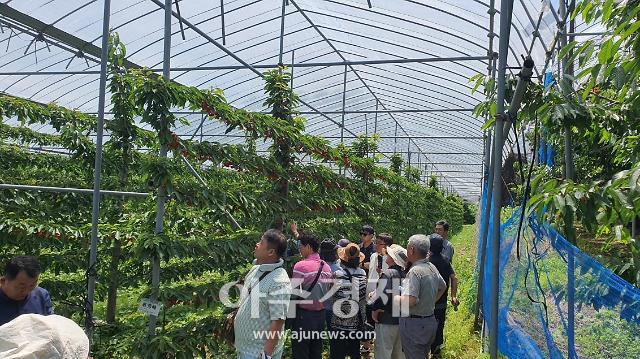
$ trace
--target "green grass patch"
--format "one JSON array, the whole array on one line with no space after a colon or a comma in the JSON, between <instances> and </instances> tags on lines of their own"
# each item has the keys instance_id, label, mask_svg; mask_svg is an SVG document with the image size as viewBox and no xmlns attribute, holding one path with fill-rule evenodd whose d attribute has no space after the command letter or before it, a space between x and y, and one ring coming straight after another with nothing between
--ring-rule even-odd
<instances>
[{"instance_id":1,"label":"green grass patch","mask_svg":"<svg viewBox=\"0 0 640 359\"><path fill-rule=\"evenodd\" d=\"M458 290L458 297L461 303L458 307L458 311L454 311L453 307L449 306L447 310L447 318L445 324L445 339L444 358L454 358L459 359L484 357L480 354L481 346L479 333L475 332L473 326L474 316L473 309L476 293L476 282L474 278L477 248L476 225L465 225L462 231L450 238L455 250L453 266L459 283Z\"/></svg>"}]
</instances>

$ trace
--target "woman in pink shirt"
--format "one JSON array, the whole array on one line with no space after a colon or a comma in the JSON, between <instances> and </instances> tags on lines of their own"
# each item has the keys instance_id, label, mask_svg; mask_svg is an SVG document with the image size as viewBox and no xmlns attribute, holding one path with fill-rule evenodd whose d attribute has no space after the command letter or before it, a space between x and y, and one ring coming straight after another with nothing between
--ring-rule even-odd
<instances>
[{"instance_id":1,"label":"woman in pink shirt","mask_svg":"<svg viewBox=\"0 0 640 359\"><path fill-rule=\"evenodd\" d=\"M300 300L292 298L292 303L295 307L295 317L292 327L292 359L322 359L322 333L324 329L326 316L323 302L329 290L332 278L332 273L329 265L321 260L318 251L321 244L315 235L305 233L298 238L300 243L299 249L302 260L295 264L293 269L292 282L293 294L299 296Z\"/></svg>"}]
</instances>

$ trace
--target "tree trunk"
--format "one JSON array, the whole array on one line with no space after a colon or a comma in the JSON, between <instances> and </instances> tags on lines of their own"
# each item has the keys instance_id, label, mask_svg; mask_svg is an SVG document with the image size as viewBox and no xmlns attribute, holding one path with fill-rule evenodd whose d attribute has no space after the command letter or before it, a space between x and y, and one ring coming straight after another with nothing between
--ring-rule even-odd
<instances>
[{"instance_id":1,"label":"tree trunk","mask_svg":"<svg viewBox=\"0 0 640 359\"><path fill-rule=\"evenodd\" d=\"M117 292L119 284L119 272L118 268L121 255L121 247L120 240L114 237L112 245L111 260L109 268L108 281L107 306L106 311L106 319L107 323L115 323L117 304Z\"/></svg>"},{"instance_id":2,"label":"tree trunk","mask_svg":"<svg viewBox=\"0 0 640 359\"><path fill-rule=\"evenodd\" d=\"M119 284L119 266L121 254L121 244L119 239L114 236L112 240L111 260L109 265L106 319L107 323L115 323L117 308L117 292ZM128 176L129 172L128 168L131 158L128 145L125 144L122 155L122 166L120 169L119 178L119 182L121 190L125 190L128 182ZM118 204L118 211L121 216L124 211L124 203L125 197L120 197Z\"/></svg>"}]
</instances>

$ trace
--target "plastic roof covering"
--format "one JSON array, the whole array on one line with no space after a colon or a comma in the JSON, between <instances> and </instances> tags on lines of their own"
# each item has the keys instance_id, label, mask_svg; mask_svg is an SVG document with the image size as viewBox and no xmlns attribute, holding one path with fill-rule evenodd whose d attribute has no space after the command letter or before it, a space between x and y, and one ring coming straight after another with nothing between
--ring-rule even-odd
<instances>
[{"instance_id":1,"label":"plastic roof covering","mask_svg":"<svg viewBox=\"0 0 640 359\"><path fill-rule=\"evenodd\" d=\"M292 0L286 8L283 63L333 62L371 60L487 56L489 41L489 0L371 0L371 9L366 0ZM475 118L471 112L448 112L368 113L346 113L345 118L345 143L350 142L354 134L371 134L375 129L382 137L380 151L390 153L397 150L407 157L407 151L412 152L412 164L419 162L430 172L439 174L443 185L470 199L478 199L483 158L482 118ZM420 63L355 65L346 69L345 111L395 110L470 109L483 99L481 93L472 94L468 78L478 73L487 74L489 61L485 59ZM281 0L183 0L178 3L182 18L222 44L221 2L224 7L225 47L250 64L274 65L278 63L282 5ZM84 58L73 57L76 50L59 41L45 36L46 42L32 40L43 29L33 29L0 15L4 30L0 37L0 72L71 71L98 71L100 59L88 55ZM163 57L163 0L112 0L110 25L126 45L128 59L135 64L160 69ZM334 66L293 68L293 85L300 98L318 110L331 112L323 117L304 106L308 132L329 138L334 143L340 143L340 130L345 66ZM0 75L0 91L44 103L53 102L89 113L97 112L99 74L72 74L47 75ZM103 0L7 0L4 4L97 46L101 46ZM233 106L263 112L263 81L248 69L172 71L174 81L203 88L222 88ZM543 73L545 53L555 34L556 21L547 4L536 0L515 0L510 43L509 66L518 67L532 40L532 33L540 11L544 10L540 31L544 46L536 40L532 53L538 75ZM236 66L241 64L185 24L183 41L178 20L174 15L172 26L171 66L175 68L213 66ZM208 120L196 138L232 143L243 141L238 131L224 136L224 125ZM191 125L174 129L177 133L190 136L200 124L201 114L188 114ZM495 17L494 33L499 33L499 11ZM498 39L496 35L493 51L498 51ZM496 0L495 8L500 10L500 0ZM557 10L557 0L550 4Z\"/></svg>"}]
</instances>

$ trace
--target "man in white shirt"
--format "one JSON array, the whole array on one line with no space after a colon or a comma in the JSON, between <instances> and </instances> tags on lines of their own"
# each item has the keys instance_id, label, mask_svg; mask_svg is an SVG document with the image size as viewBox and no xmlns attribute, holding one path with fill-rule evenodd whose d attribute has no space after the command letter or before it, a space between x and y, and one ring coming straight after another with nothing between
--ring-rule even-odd
<instances>
[{"instance_id":1,"label":"man in white shirt","mask_svg":"<svg viewBox=\"0 0 640 359\"><path fill-rule=\"evenodd\" d=\"M271 229L265 232L256 246L254 252L254 265L245 278L245 283L240 298L238 311L234 323L235 341L234 345L238 353L237 359L281 359L284 343L284 325L288 310L291 287L290 280L283 266L284 262L282 258L287 248L287 242L285 237L280 231Z\"/></svg>"},{"instance_id":2,"label":"man in white shirt","mask_svg":"<svg viewBox=\"0 0 640 359\"><path fill-rule=\"evenodd\" d=\"M367 294L374 292L377 286L377 282L380 277L380 273L388 268L388 265L385 260L386 252L386 248L394 243L391 235L387 233L381 233L377 235L375 242L375 252L371 255L368 268Z\"/></svg>"}]
</instances>

